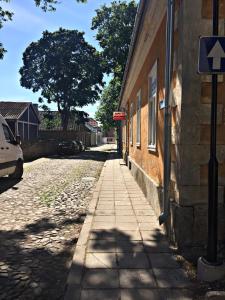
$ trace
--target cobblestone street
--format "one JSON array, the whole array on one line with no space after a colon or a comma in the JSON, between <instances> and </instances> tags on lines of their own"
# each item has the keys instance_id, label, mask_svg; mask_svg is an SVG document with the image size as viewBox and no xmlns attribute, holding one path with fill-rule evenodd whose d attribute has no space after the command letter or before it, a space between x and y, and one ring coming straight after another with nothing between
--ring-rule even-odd
<instances>
[{"instance_id":1,"label":"cobblestone street","mask_svg":"<svg viewBox=\"0 0 225 300\"><path fill-rule=\"evenodd\" d=\"M62 299L65 284L75 245L80 232L90 198L92 189L98 178L107 155L107 148L103 147L71 157L62 157L42 158L25 165L23 180L15 185L7 178L0 178L1 193L0 198L0 300L17 299L23 300L30 299L49 300Z\"/></svg>"}]
</instances>

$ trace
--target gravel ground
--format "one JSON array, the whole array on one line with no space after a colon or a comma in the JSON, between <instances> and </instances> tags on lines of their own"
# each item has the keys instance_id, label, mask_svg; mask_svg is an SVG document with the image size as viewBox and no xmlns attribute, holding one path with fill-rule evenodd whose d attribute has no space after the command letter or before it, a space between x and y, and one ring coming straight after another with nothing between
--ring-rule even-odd
<instances>
[{"instance_id":1,"label":"gravel ground","mask_svg":"<svg viewBox=\"0 0 225 300\"><path fill-rule=\"evenodd\" d=\"M62 299L68 272L77 239L79 235L93 188L100 174L104 162L107 156L107 147L102 147L71 157L62 157L42 158L25 165L23 180L18 183L11 181L7 178L0 178L0 296L0 300L29 300L35 299L42 300L51 300Z\"/></svg>"}]
</instances>

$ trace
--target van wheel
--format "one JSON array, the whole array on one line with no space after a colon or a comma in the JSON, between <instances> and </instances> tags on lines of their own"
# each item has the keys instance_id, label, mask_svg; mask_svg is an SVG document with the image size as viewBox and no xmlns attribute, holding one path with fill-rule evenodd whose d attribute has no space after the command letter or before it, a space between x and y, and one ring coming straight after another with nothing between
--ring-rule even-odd
<instances>
[{"instance_id":1,"label":"van wheel","mask_svg":"<svg viewBox=\"0 0 225 300\"><path fill-rule=\"evenodd\" d=\"M14 173L9 175L10 178L13 179L21 179L23 174L23 161L18 161L16 167L15 171Z\"/></svg>"}]
</instances>

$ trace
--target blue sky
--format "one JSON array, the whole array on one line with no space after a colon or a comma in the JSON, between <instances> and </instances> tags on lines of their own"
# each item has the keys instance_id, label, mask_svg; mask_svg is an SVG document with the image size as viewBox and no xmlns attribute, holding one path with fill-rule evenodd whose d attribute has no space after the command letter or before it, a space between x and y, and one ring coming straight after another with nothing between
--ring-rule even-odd
<instances>
[{"instance_id":1,"label":"blue sky","mask_svg":"<svg viewBox=\"0 0 225 300\"><path fill-rule=\"evenodd\" d=\"M57 5L57 9L56 12L49 12L45 13L36 7L33 0L11 0L10 4L4 4L4 7L14 12L13 21L5 23L3 28L0 31L0 40L8 51L2 61L0 59L0 101L32 101L34 104L38 102L39 93L35 93L20 86L18 69L22 66L22 54L26 48L32 41L36 41L41 37L44 30L55 31L60 27L68 29L76 29L85 32L85 37L88 42L98 48L98 44L94 37L95 33L94 31L90 30L92 17L95 15L95 10L104 4L109 4L113 0L88 0L87 4L78 3L74 0L61 0L61 4ZM82 108L86 111L93 117L96 110L97 104ZM51 109L56 109L57 106L51 105Z\"/></svg>"}]
</instances>

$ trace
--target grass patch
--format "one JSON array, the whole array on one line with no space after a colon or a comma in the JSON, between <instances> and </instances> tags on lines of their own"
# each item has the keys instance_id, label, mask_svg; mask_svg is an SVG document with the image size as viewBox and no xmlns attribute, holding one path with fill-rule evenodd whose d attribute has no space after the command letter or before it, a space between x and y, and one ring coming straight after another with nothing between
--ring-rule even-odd
<instances>
[{"instance_id":1,"label":"grass patch","mask_svg":"<svg viewBox=\"0 0 225 300\"><path fill-rule=\"evenodd\" d=\"M70 169L68 173L67 172L59 175L55 178L53 177L49 184L44 185L42 189L40 190L39 191L38 196L41 202L49 207L67 188L75 182L79 182L82 178L87 176L91 176L95 178L95 181L93 181L93 185L99 177L100 176L103 165L103 164L105 160L101 162L103 163L96 164L96 168L91 167L91 161L85 162L86 163L79 165L81 166L74 166L74 167Z\"/></svg>"},{"instance_id":2,"label":"grass patch","mask_svg":"<svg viewBox=\"0 0 225 300\"><path fill-rule=\"evenodd\" d=\"M72 181L71 178L67 178L67 180L59 182L57 182L57 186L55 185L50 185L47 190L44 190L39 193L40 201L45 204L49 207L51 204L51 203L55 201L56 199L66 188L74 179Z\"/></svg>"},{"instance_id":3,"label":"grass patch","mask_svg":"<svg viewBox=\"0 0 225 300\"><path fill-rule=\"evenodd\" d=\"M51 185L48 185L47 188L39 192L40 201L45 204L49 207L50 206L52 202L54 202L61 193L71 184L75 181L81 179L87 173L88 169L88 167L86 168L82 168L78 169L76 166L69 174L66 174L64 179L62 180L60 180Z\"/></svg>"}]
</instances>

